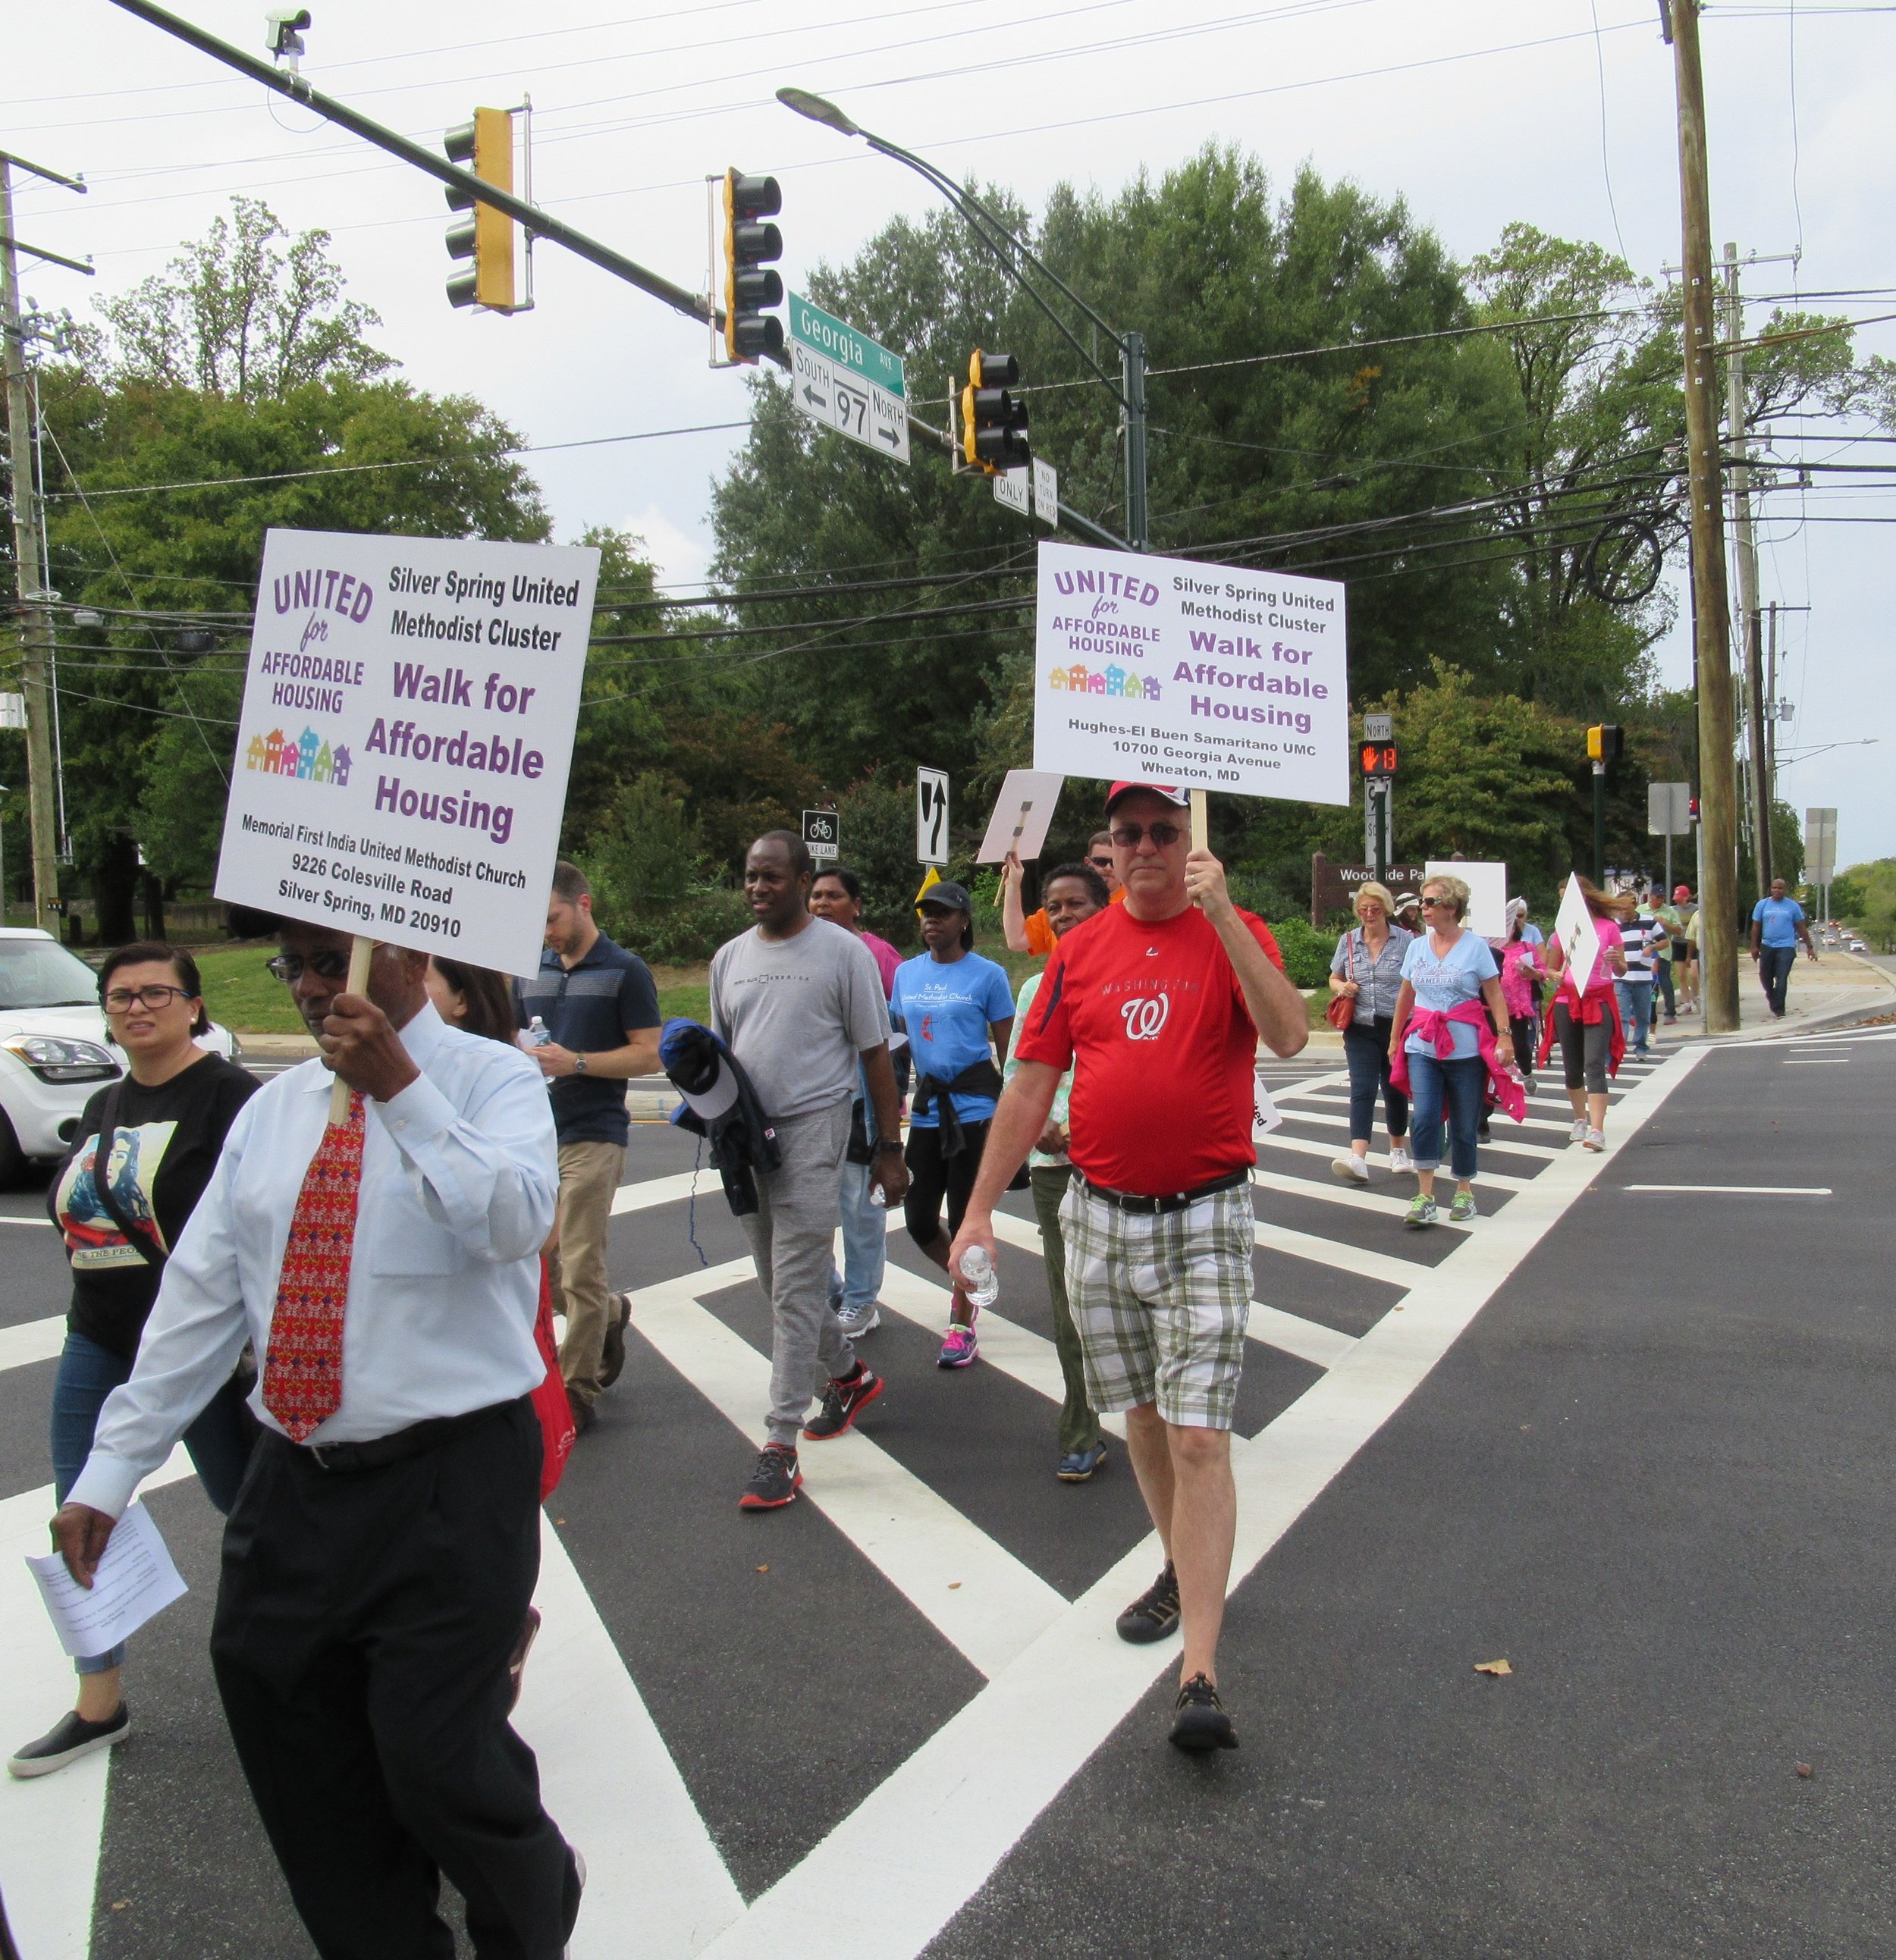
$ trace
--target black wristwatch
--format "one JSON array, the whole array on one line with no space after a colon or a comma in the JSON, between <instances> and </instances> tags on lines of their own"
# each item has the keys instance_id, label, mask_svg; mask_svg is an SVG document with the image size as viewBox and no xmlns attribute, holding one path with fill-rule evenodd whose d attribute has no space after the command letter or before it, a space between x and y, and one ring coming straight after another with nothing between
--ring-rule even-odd
<instances>
[{"instance_id":1,"label":"black wristwatch","mask_svg":"<svg viewBox=\"0 0 1896 1960\"><path fill-rule=\"evenodd\" d=\"M903 1152L903 1146L900 1139L878 1138L875 1145L875 1152L878 1155L887 1152L893 1152L899 1154Z\"/></svg>"},{"instance_id":2,"label":"black wristwatch","mask_svg":"<svg viewBox=\"0 0 1896 1960\"><path fill-rule=\"evenodd\" d=\"M588 1073L588 1058L585 1052L576 1052L574 1058L573 1068L575 1075L585 1075Z\"/></svg>"}]
</instances>

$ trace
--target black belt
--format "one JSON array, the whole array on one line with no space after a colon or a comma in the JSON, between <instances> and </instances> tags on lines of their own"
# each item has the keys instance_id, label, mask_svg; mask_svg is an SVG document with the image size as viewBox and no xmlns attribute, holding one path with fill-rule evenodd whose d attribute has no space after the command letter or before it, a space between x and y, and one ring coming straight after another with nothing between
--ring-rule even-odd
<instances>
[{"instance_id":1,"label":"black belt","mask_svg":"<svg viewBox=\"0 0 1896 1960\"><path fill-rule=\"evenodd\" d=\"M266 1428L265 1434L323 1472L331 1473L369 1471L410 1459L445 1445L460 1434L499 1418L517 1405L511 1401L450 1417L425 1420L389 1435L371 1440L299 1445L276 1431Z\"/></svg>"},{"instance_id":2,"label":"black belt","mask_svg":"<svg viewBox=\"0 0 1896 1960\"><path fill-rule=\"evenodd\" d=\"M1100 1185L1082 1176L1081 1180L1086 1190L1117 1210L1140 1215L1162 1215L1184 1210L1204 1198L1248 1184L1251 1175L1248 1169L1241 1169L1193 1190L1171 1195L1155 1197L1123 1192Z\"/></svg>"}]
</instances>

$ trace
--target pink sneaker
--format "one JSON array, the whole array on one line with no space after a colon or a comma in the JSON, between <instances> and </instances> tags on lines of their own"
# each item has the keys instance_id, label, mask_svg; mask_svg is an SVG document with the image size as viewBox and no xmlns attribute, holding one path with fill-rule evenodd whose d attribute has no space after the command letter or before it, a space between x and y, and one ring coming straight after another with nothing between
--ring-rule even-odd
<instances>
[{"instance_id":1,"label":"pink sneaker","mask_svg":"<svg viewBox=\"0 0 1896 1960\"><path fill-rule=\"evenodd\" d=\"M978 1358L978 1348L973 1328L952 1323L946 1330L936 1364L944 1369L966 1368Z\"/></svg>"}]
</instances>

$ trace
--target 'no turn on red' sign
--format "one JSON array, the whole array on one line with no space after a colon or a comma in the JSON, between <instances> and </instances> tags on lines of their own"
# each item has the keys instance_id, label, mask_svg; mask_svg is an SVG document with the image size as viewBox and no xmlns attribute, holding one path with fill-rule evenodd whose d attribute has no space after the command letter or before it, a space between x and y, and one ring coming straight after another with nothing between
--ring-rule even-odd
<instances>
[{"instance_id":1,"label":"'no turn on red' sign","mask_svg":"<svg viewBox=\"0 0 1896 1960\"><path fill-rule=\"evenodd\" d=\"M523 975L537 970L568 778L599 559L592 549L272 530L266 536L250 656L215 887L219 899L313 924Z\"/></svg>"}]
</instances>

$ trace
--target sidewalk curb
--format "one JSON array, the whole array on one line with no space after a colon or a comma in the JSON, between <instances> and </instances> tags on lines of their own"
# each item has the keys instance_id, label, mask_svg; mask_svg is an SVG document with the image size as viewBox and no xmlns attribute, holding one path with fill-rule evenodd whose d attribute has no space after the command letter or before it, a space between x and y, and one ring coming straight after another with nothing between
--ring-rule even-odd
<instances>
[{"instance_id":1,"label":"sidewalk curb","mask_svg":"<svg viewBox=\"0 0 1896 1960\"><path fill-rule=\"evenodd\" d=\"M1873 1003L1831 1010L1792 1024L1788 1023L1714 1035L1702 1032L1672 1038L1675 1046L1707 1042L1734 1045L1783 1040L1858 1023L1896 1010L1896 979L1856 955L1833 952L1831 956L1847 959L1869 972L1882 990L1882 998Z\"/></svg>"}]
</instances>

